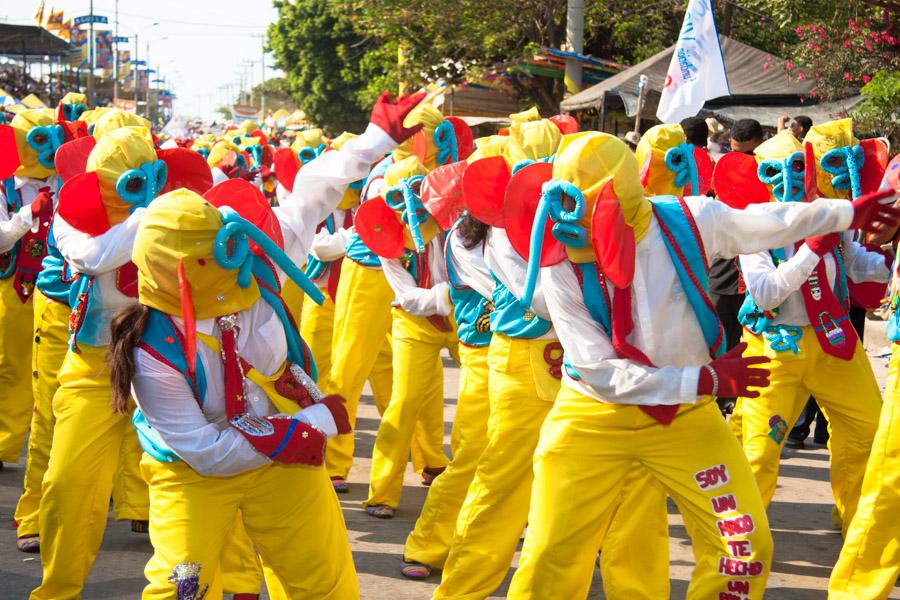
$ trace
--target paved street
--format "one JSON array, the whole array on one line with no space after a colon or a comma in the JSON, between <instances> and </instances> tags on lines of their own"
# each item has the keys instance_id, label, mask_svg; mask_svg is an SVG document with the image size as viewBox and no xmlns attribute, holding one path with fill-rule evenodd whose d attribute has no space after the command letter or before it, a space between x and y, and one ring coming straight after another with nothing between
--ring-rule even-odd
<instances>
[{"instance_id":1,"label":"paved street","mask_svg":"<svg viewBox=\"0 0 900 600\"><path fill-rule=\"evenodd\" d=\"M770 520L776 542L776 556L766 598L777 600L824 600L828 576L838 554L841 541L839 534L831 529L830 514L832 503L828 479L828 456L825 448L813 447L802 451L786 451L778 491L770 511ZM366 494L365 483L352 483L350 494L341 497L363 597L368 600L420 600L429 598L438 580L421 583L404 580L399 573L403 545L428 491L419 484L419 477L408 469L400 510L392 521L384 521L368 517L359 506ZM128 524L110 520L103 546L84 593L85 600L102 599L121 600L138 598L143 584L142 569L151 551L148 536L131 533ZM40 579L40 562L36 556L19 553L14 548L15 535L10 522L22 479L24 459L17 465L9 465L0 472L0 600L23 600ZM686 533L679 515L670 504L672 598L683 598L694 563ZM352 474L352 482L367 481L371 453L378 422L371 398L366 397L360 411L357 434L357 461ZM455 409L457 369L446 360L446 432L448 436ZM870 322L868 347L870 355L884 348L883 326ZM604 598L599 577L595 576L590 598ZM873 359L877 377L883 382L886 372L883 360ZM494 597L503 598L508 579ZM890 598L900 599L900 588L896 588Z\"/></svg>"}]
</instances>

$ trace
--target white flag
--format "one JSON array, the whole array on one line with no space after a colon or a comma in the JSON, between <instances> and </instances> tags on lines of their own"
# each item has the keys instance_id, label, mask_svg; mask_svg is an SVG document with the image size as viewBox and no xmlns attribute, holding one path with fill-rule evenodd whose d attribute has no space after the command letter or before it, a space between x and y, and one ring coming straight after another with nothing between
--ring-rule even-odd
<instances>
[{"instance_id":1,"label":"white flag","mask_svg":"<svg viewBox=\"0 0 900 600\"><path fill-rule=\"evenodd\" d=\"M698 114L706 100L730 95L727 76L710 0L690 0L667 74L656 116L665 123L679 123L682 119Z\"/></svg>"}]
</instances>

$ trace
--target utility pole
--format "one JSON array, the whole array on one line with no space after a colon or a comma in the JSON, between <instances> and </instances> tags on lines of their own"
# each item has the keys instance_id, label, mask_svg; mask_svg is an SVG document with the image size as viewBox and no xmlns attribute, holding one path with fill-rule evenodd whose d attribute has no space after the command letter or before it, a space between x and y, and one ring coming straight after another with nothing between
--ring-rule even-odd
<instances>
[{"instance_id":1,"label":"utility pole","mask_svg":"<svg viewBox=\"0 0 900 600\"><path fill-rule=\"evenodd\" d=\"M118 0L115 0L115 17L114 32L113 45L114 57L113 55L114 65L113 78L114 82L113 99L118 98L119 74L119 63L118 40Z\"/></svg>"},{"instance_id":2,"label":"utility pole","mask_svg":"<svg viewBox=\"0 0 900 600\"><path fill-rule=\"evenodd\" d=\"M733 20L734 6L732 2L728 0L724 0L722 25L721 30L722 35L729 36L731 35L732 24Z\"/></svg>"},{"instance_id":3,"label":"utility pole","mask_svg":"<svg viewBox=\"0 0 900 600\"><path fill-rule=\"evenodd\" d=\"M133 63L133 92L132 96L135 102L135 113L138 114L138 107L137 107L139 95L139 77L138 73L139 45L139 40L137 32L134 37L135 39Z\"/></svg>"},{"instance_id":4,"label":"utility pole","mask_svg":"<svg viewBox=\"0 0 900 600\"><path fill-rule=\"evenodd\" d=\"M266 104L264 86L266 81L265 64L265 35L263 34L253 36L261 38L261 78L260 105L261 107L260 112L263 120L265 119L266 109Z\"/></svg>"},{"instance_id":5,"label":"utility pole","mask_svg":"<svg viewBox=\"0 0 900 600\"><path fill-rule=\"evenodd\" d=\"M150 119L150 71L150 43L146 41L145 64L145 69L147 76L147 87L145 97L145 114L146 118Z\"/></svg>"},{"instance_id":6,"label":"utility pole","mask_svg":"<svg viewBox=\"0 0 900 600\"><path fill-rule=\"evenodd\" d=\"M584 24L584 15L585 5L584 0L567 0L567 9L566 43L568 51L581 55L583 52ZM576 58L566 58L565 82L568 92L577 93L582 88L582 63Z\"/></svg>"},{"instance_id":7,"label":"utility pole","mask_svg":"<svg viewBox=\"0 0 900 600\"><path fill-rule=\"evenodd\" d=\"M88 84L88 95L89 105L94 108L95 104L94 81L94 37L93 14L93 0L90 0L89 9L89 15L90 19L89 24L89 61Z\"/></svg>"}]
</instances>

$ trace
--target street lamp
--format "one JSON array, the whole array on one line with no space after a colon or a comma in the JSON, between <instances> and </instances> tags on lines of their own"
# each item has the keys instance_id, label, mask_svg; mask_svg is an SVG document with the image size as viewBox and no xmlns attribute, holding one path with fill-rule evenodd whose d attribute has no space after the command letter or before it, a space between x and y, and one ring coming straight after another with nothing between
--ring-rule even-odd
<instances>
[{"instance_id":1,"label":"street lamp","mask_svg":"<svg viewBox=\"0 0 900 600\"><path fill-rule=\"evenodd\" d=\"M140 83L138 70L139 62L139 34L159 25L161 24L159 22L155 22L150 25L142 29L134 34L134 58L133 62L134 68L134 77L133 88L134 92L133 96L135 103L135 112L138 113L139 89L139 83ZM149 42L148 44L148 54L146 62L149 67ZM148 83L148 90L149 88L149 81Z\"/></svg>"}]
</instances>

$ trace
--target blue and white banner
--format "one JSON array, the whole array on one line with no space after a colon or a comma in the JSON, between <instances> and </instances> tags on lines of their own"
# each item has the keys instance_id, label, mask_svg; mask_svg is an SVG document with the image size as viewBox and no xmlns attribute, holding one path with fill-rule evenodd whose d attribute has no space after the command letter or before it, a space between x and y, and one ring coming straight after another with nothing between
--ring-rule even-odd
<instances>
[{"instance_id":1,"label":"blue and white banner","mask_svg":"<svg viewBox=\"0 0 900 600\"><path fill-rule=\"evenodd\" d=\"M690 0L667 74L656 116L665 123L679 123L682 119L698 114L706 100L730 95L725 66L710 0Z\"/></svg>"}]
</instances>

